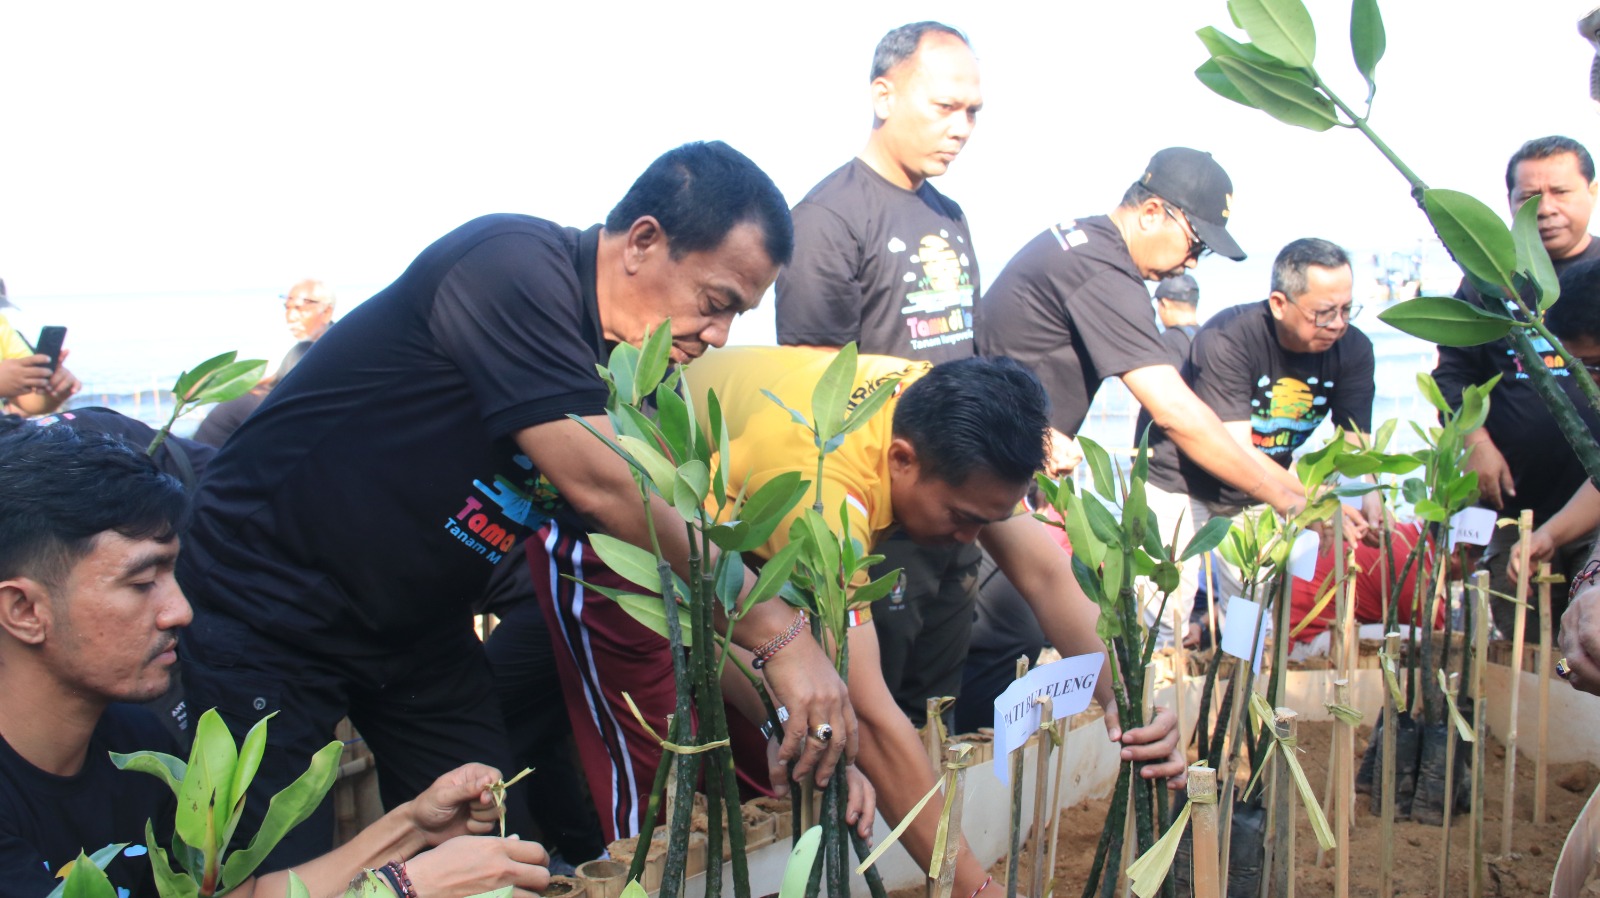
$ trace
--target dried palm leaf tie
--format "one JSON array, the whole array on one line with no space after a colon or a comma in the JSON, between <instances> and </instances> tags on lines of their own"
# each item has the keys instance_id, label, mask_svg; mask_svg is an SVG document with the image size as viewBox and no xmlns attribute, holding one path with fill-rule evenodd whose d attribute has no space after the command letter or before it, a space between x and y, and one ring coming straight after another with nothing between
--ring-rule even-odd
<instances>
[{"instance_id":1,"label":"dried palm leaf tie","mask_svg":"<svg viewBox=\"0 0 1600 898\"><path fill-rule=\"evenodd\" d=\"M1258 730L1264 729L1271 738L1262 760L1244 794L1248 796L1252 788L1260 778L1260 773L1266 769L1275 752L1279 753L1287 764L1292 778L1318 842L1324 851L1332 850L1337 844L1327 820L1297 757L1297 738L1279 735L1275 722L1296 713L1286 708L1274 710L1264 696L1256 693L1250 696L1249 710Z\"/></svg>"},{"instance_id":2,"label":"dried palm leaf tie","mask_svg":"<svg viewBox=\"0 0 1600 898\"><path fill-rule=\"evenodd\" d=\"M1446 700L1450 716L1457 729L1461 740L1468 743L1475 743L1475 733L1473 728L1460 712L1457 706L1455 696L1450 686L1450 679L1457 678L1458 674L1452 674L1448 679L1443 670L1439 668L1436 672L1440 689Z\"/></svg>"},{"instance_id":3,"label":"dried palm leaf tie","mask_svg":"<svg viewBox=\"0 0 1600 898\"><path fill-rule=\"evenodd\" d=\"M1153 846L1130 865L1126 871L1131 881L1131 890L1142 898L1149 898L1159 891L1176 856L1184 832L1189 822L1193 805L1198 804L1212 805L1217 803L1217 795L1214 791L1199 795L1191 795L1169 829ZM1203 759L1193 767L1209 768Z\"/></svg>"},{"instance_id":4,"label":"dried palm leaf tie","mask_svg":"<svg viewBox=\"0 0 1600 898\"><path fill-rule=\"evenodd\" d=\"M759 646L753 652L754 657L750 666L756 670L760 670L783 648L795 639L806 625L808 618L804 611L799 611L794 620L785 631Z\"/></svg>"},{"instance_id":5,"label":"dried palm leaf tie","mask_svg":"<svg viewBox=\"0 0 1600 898\"><path fill-rule=\"evenodd\" d=\"M902 819L900 823L856 868L857 875L863 874L888 848L896 843L903 833L920 814L927 804L953 779L956 772L970 765L968 755L972 748L970 742L951 747L955 757L944 762L945 774ZM928 876L936 880L941 868L948 836L945 822L948 818L942 816L936 835ZM947 791L947 802L954 792Z\"/></svg>"},{"instance_id":6,"label":"dried palm leaf tie","mask_svg":"<svg viewBox=\"0 0 1600 898\"><path fill-rule=\"evenodd\" d=\"M685 746L669 742L662 737L647 723L628 692L624 692L623 696L630 710L635 719L649 736L665 751L683 755L689 755L702 753L730 745L730 741L726 738L700 745Z\"/></svg>"},{"instance_id":7,"label":"dried palm leaf tie","mask_svg":"<svg viewBox=\"0 0 1600 898\"><path fill-rule=\"evenodd\" d=\"M505 794L508 788L533 772L533 768L526 768L509 780L499 780L487 787L498 810L499 817L500 838L506 838L506 819Z\"/></svg>"},{"instance_id":8,"label":"dried palm leaf tie","mask_svg":"<svg viewBox=\"0 0 1600 898\"><path fill-rule=\"evenodd\" d=\"M1391 696L1397 709L1405 706L1404 695L1398 677L1398 659L1390 654L1384 649L1379 649L1378 656L1383 675ZM1392 636L1401 636L1397 631L1385 635Z\"/></svg>"}]
</instances>

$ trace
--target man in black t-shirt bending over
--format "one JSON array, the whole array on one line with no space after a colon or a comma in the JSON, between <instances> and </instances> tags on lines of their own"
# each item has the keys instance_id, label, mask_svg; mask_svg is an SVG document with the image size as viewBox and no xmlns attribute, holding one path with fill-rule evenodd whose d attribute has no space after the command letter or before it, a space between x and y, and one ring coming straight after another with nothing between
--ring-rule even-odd
<instances>
[{"instance_id":1,"label":"man in black t-shirt bending over","mask_svg":"<svg viewBox=\"0 0 1600 898\"><path fill-rule=\"evenodd\" d=\"M835 348L855 340L861 352L937 363L973 356L973 319L978 310L979 271L962 208L936 190L929 180L944 174L973 131L982 100L976 59L963 33L939 22L924 21L893 29L880 40L873 58L870 87L874 124L862 153L820 181L793 210L796 241L794 261L781 272L776 285L776 331L779 344ZM956 695L970 630L980 550L977 546L919 547L900 533L878 544L885 559L873 572L905 571L900 586L871 608L879 634L884 677L897 703L918 727L924 722L927 697Z\"/></svg>"},{"instance_id":2,"label":"man in black t-shirt bending over","mask_svg":"<svg viewBox=\"0 0 1600 898\"><path fill-rule=\"evenodd\" d=\"M1483 384L1498 373L1501 379L1492 391L1485 425L1465 438L1474 447L1464 466L1479 473L1480 504L1500 510L1502 517L1516 518L1522 509L1533 509L1535 526L1544 525L1586 479L1585 471L1505 339L1473 347L1439 347L1439 361L1433 375L1446 401L1458 407L1464 386ZM1600 258L1600 245L1588 231L1599 188L1593 159L1583 145L1567 137L1553 136L1528 141L1511 157L1505 174L1509 205L1513 214L1531 197L1539 195L1538 223L1541 240L1558 274L1577 263ZM1539 335L1529 333L1532 342L1592 433L1600 429L1600 419L1552 349ZM1515 591L1506 576L1507 560L1518 537L1515 528L1497 528L1481 562L1491 573L1493 588L1507 595ZM1571 580L1588 559L1592 532L1557 548L1551 567ZM1491 605L1497 627L1510 634L1517 605L1497 601ZM1552 611L1559 620L1567 601L1568 583L1557 583L1552 590ZM1456 296L1481 305L1485 300L1463 279ZM1560 302L1595 302L1592 296L1564 295ZM1536 626L1536 610L1530 610L1529 626Z\"/></svg>"},{"instance_id":3,"label":"man in black t-shirt bending over","mask_svg":"<svg viewBox=\"0 0 1600 898\"><path fill-rule=\"evenodd\" d=\"M1371 429L1374 359L1370 340L1350 323L1360 309L1353 306L1351 269L1346 252L1329 241L1306 237L1286 245L1274 262L1269 299L1234 306L1216 313L1197 334L1182 374L1196 396L1217 415L1238 446L1254 458L1262 474L1290 489L1299 485L1290 468L1293 454L1326 417L1345 430L1352 444ZM1212 515L1232 516L1255 502L1251 496L1218 478L1163 431L1153 431L1148 498L1165 534L1173 533L1181 514L1180 547ZM1179 594L1168 599L1166 626L1175 607L1187 622L1198 582L1193 571L1185 570ZM1235 575L1220 569L1214 602L1239 591ZM1375 522L1381 510L1370 493L1361 516ZM1149 423L1149 413L1142 413L1139 427ZM1147 605L1147 622L1158 605Z\"/></svg>"},{"instance_id":4,"label":"man in black t-shirt bending over","mask_svg":"<svg viewBox=\"0 0 1600 898\"><path fill-rule=\"evenodd\" d=\"M782 195L756 164L723 143L687 144L656 159L601 225L582 231L524 215L492 215L467 223L427 248L393 284L341 320L233 436L206 469L178 575L195 608L195 622L185 634L183 679L192 708L216 707L239 736L260 717L277 711L246 814L258 816L348 713L376 755L385 804L399 801L465 760L509 767L507 739L470 611L497 562L552 516L648 547L647 520L629 468L569 414L609 436L607 389L595 370L617 342L639 343L649 329L671 319L673 359L680 364L725 341L733 317L755 306L792 250L792 226ZM770 686L791 714L782 751L824 782L841 752L854 750L855 722L844 686L817 644L806 635L765 668ZM332 805L326 804L268 863L291 864L328 845ZM752 648L785 632L792 615L768 602L741 620L732 638ZM685 529L675 510L656 499L652 510L664 553L687 575ZM826 722L846 738L808 741L805 734Z\"/></svg>"}]
</instances>

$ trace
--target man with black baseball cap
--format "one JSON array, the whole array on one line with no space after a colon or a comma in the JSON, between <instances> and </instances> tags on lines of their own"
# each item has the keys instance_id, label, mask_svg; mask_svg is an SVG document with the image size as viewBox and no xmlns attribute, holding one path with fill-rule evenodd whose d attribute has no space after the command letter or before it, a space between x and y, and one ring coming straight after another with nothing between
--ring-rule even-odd
<instances>
[{"instance_id":1,"label":"man with black baseball cap","mask_svg":"<svg viewBox=\"0 0 1600 898\"><path fill-rule=\"evenodd\" d=\"M1193 275L1185 273L1176 276L1162 279L1157 285L1154 292L1157 316L1162 326L1161 338L1172 352L1177 364L1181 366L1188 356L1189 347L1198 328L1197 307L1199 300L1199 287Z\"/></svg>"},{"instance_id":2,"label":"man with black baseball cap","mask_svg":"<svg viewBox=\"0 0 1600 898\"><path fill-rule=\"evenodd\" d=\"M1076 434L1104 378L1119 377L1177 446L1218 479L1282 514L1297 513L1305 501L1302 493L1277 480L1226 432L1218 416L1187 387L1151 316L1150 295L1144 283L1182 275L1209 251L1237 261L1246 257L1227 230L1233 189L1229 176L1208 153L1179 146L1158 151L1110 214L1054 224L1023 247L1010 261L985 296L985 314L978 319L977 339L980 355L1011 357L1032 368L1044 383L1052 401L1051 422L1057 439Z\"/></svg>"}]
</instances>

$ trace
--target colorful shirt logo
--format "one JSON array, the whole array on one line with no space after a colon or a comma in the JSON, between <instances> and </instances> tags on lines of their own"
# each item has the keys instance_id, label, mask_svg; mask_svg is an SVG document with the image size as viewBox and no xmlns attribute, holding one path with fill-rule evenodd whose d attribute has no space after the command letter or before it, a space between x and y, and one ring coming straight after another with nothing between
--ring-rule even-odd
<instances>
[{"instance_id":1,"label":"colorful shirt logo","mask_svg":"<svg viewBox=\"0 0 1600 898\"><path fill-rule=\"evenodd\" d=\"M1306 440L1327 415L1327 397L1334 387L1334 383L1313 376L1304 380L1292 377L1283 377L1273 381L1266 375L1257 381L1251 403L1251 421L1252 441L1255 447L1276 460L1285 460Z\"/></svg>"},{"instance_id":2,"label":"colorful shirt logo","mask_svg":"<svg viewBox=\"0 0 1600 898\"><path fill-rule=\"evenodd\" d=\"M912 288L906 294L902 311L909 333L911 347L916 351L972 339L972 309L974 292L969 272L970 260L965 250L963 237L955 235L956 246L952 246L950 232L942 229L937 233L922 237L914 253L906 258L908 265L902 279ZM887 248L897 254L907 250L905 243L896 238L890 241Z\"/></svg>"}]
</instances>

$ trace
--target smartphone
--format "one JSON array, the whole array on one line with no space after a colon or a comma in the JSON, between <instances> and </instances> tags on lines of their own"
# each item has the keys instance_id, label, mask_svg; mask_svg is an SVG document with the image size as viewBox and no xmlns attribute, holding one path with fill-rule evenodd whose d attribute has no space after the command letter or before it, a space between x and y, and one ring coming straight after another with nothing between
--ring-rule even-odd
<instances>
[{"instance_id":1,"label":"smartphone","mask_svg":"<svg viewBox=\"0 0 1600 898\"><path fill-rule=\"evenodd\" d=\"M35 353L49 356L51 372L55 372L58 366L67 328L61 326L44 326L35 345Z\"/></svg>"}]
</instances>

